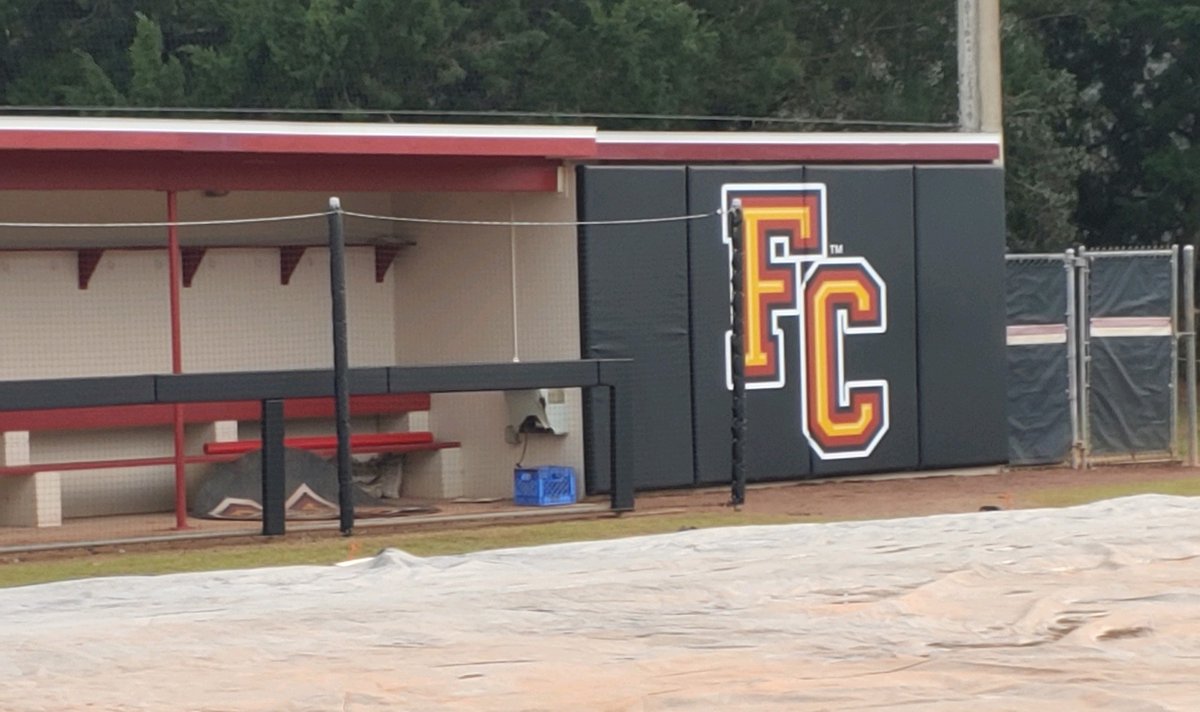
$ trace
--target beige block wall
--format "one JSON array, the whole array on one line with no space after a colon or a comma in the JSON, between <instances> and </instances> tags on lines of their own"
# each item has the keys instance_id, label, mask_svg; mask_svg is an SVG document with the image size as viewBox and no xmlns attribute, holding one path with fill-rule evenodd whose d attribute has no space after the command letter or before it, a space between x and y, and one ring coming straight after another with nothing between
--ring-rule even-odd
<instances>
[{"instance_id":1,"label":"beige block wall","mask_svg":"<svg viewBox=\"0 0 1200 712\"><path fill-rule=\"evenodd\" d=\"M502 227L410 225L398 233L418 243L401 254L393 268L396 275L396 355L399 362L409 364L526 361L580 358L576 233L574 227ZM508 497L512 495L512 469L522 450L503 438L508 412L502 392L434 395L430 426L439 439L462 441L467 497ZM394 215L471 220L573 221L575 217L574 186L570 184L558 194L402 194L394 196ZM568 390L569 434L565 436L532 435L523 464L531 466L551 464L575 467L582 486L583 464L582 418L579 389ZM513 292L514 242L516 277L516 329L514 335Z\"/></svg>"},{"instance_id":2,"label":"beige block wall","mask_svg":"<svg viewBox=\"0 0 1200 712\"><path fill-rule=\"evenodd\" d=\"M88 290L77 289L77 259L74 252L0 252L0 334L0 378L13 379L137 374L169 372L171 365L165 253L141 252L111 253L102 260Z\"/></svg>"},{"instance_id":3,"label":"beige block wall","mask_svg":"<svg viewBox=\"0 0 1200 712\"><path fill-rule=\"evenodd\" d=\"M319 368L332 367L332 340L328 250L314 247L306 251L287 286L280 283L278 249L212 249L206 253L190 288L182 290L183 357L185 372ZM374 250L364 247L350 247L346 253L348 352L351 366L382 366L395 361L394 278L390 273L380 285L374 282Z\"/></svg>"},{"instance_id":4,"label":"beige block wall","mask_svg":"<svg viewBox=\"0 0 1200 712\"><path fill-rule=\"evenodd\" d=\"M65 471L61 473L63 518L146 512L163 512L171 509L174 501L173 469L169 466L79 471ZM31 459L33 463L95 459L121 459L143 457L170 457L174 451L170 427L32 433L30 440Z\"/></svg>"}]
</instances>

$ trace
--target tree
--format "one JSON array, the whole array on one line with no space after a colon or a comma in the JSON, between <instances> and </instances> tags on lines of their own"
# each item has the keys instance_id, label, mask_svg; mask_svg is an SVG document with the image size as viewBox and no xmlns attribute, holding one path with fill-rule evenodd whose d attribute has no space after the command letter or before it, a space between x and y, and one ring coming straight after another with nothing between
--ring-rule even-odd
<instances>
[{"instance_id":1,"label":"tree","mask_svg":"<svg viewBox=\"0 0 1200 712\"><path fill-rule=\"evenodd\" d=\"M0 0L5 33L0 49L0 90L7 105L75 107L309 109L349 116L362 111L551 113L531 121L568 120L562 114L607 114L589 121L605 128L789 129L952 128L956 121L955 0L880 3L876 0L156 0ZM1200 154L1195 147L1200 86L1200 6L1168 0L1006 0L1004 19L1006 138L1009 240L1015 250L1056 250L1080 239L1092 245L1194 240L1200 224ZM734 123L696 117L744 116ZM654 120L628 118L626 114L659 114Z\"/></svg>"},{"instance_id":2,"label":"tree","mask_svg":"<svg viewBox=\"0 0 1200 712\"><path fill-rule=\"evenodd\" d=\"M1084 104L1076 113L1071 137L1085 147L1091 160L1079 183L1078 221L1087 244L1106 245L1160 244L1166 242L1195 242L1200 222L1200 156L1197 152L1197 103L1200 98L1200 6L1163 0L1116 0L1106 3L1089 3L1086 12L1066 14L1045 19L1049 62L1072 73Z\"/></svg>"},{"instance_id":3,"label":"tree","mask_svg":"<svg viewBox=\"0 0 1200 712\"><path fill-rule=\"evenodd\" d=\"M1016 2L1003 18L1004 104L1004 137L1006 149L1006 211L1009 249L1018 252L1037 252L1060 251L1079 241L1081 234L1075 221L1079 200L1078 185L1090 161L1086 149L1072 137L1071 121L1081 114L1083 104L1074 75L1064 69L1051 66L1047 60L1041 15L1046 6L1038 2Z\"/></svg>"}]
</instances>

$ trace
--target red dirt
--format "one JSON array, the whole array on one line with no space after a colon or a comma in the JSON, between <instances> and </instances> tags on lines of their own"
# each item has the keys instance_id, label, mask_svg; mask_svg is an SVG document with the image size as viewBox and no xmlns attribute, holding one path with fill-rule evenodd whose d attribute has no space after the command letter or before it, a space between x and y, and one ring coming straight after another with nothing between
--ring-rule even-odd
<instances>
[{"instance_id":1,"label":"red dirt","mask_svg":"<svg viewBox=\"0 0 1200 712\"><path fill-rule=\"evenodd\" d=\"M1017 509L1046 506L1041 494L1088 487L1187 480L1200 476L1200 469L1157 464L1098 468L1087 470L1057 469L1027 469L1008 471L982 470L960 474L860 476L811 482L791 482L749 486L743 510L752 513L809 517L822 520L859 519L877 519L979 511L982 506ZM730 493L728 487L644 494L637 499L638 508L681 507L696 511L714 511L726 508Z\"/></svg>"},{"instance_id":2,"label":"red dirt","mask_svg":"<svg viewBox=\"0 0 1200 712\"><path fill-rule=\"evenodd\" d=\"M1200 475L1200 469L1155 464L1078 470L1056 469L974 472L961 474L860 476L835 479L749 485L743 510L747 513L777 515L816 520L877 519L979 511L982 506L1015 509L1045 506L1042 494L1083 487L1190 480ZM0 548L98 542L117 539L162 538L177 535L172 514L161 514L70 520L58 529L0 528ZM663 511L713 512L728 511L729 487L638 493L636 513L644 516ZM515 508L508 501L481 503L436 503L443 515L510 513L515 509L534 515L529 508ZM258 523L191 519L188 534L239 534L254 533ZM463 528L487 525L487 521L418 522L400 516L381 527L362 527L357 530L383 533L386 529L425 528ZM189 548L211 546L216 542L209 537L170 542L167 546ZM596 516L604 509L591 514L543 510L535 514L556 517ZM590 497L587 501L604 507L605 497ZM495 523L522 523L528 520L509 518ZM288 524L294 533L301 523Z\"/></svg>"}]
</instances>

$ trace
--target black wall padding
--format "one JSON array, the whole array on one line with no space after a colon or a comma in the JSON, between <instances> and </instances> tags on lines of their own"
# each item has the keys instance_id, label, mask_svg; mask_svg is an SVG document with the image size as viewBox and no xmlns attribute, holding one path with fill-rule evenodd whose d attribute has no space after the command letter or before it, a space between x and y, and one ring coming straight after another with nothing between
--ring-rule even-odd
<instances>
[{"instance_id":1,"label":"black wall padding","mask_svg":"<svg viewBox=\"0 0 1200 712\"><path fill-rule=\"evenodd\" d=\"M916 469L919 462L917 379L916 287L914 233L913 168L905 166L876 168L848 167L809 167L804 175L807 183L824 183L827 187L829 243L842 246L844 256L865 257L887 286L887 332L846 336L845 344L845 369L847 380L886 379L890 387L889 429L870 457L839 460L821 460L813 453L813 474L834 474Z\"/></svg>"},{"instance_id":2,"label":"black wall padding","mask_svg":"<svg viewBox=\"0 0 1200 712\"><path fill-rule=\"evenodd\" d=\"M922 468L944 468L1004 463L1007 458L1005 331L1005 218L1003 169L989 167L918 167L915 171L917 320L920 452ZM1059 320L1065 312L1065 290L1049 290L1050 311L1057 310Z\"/></svg>"},{"instance_id":3,"label":"black wall padding","mask_svg":"<svg viewBox=\"0 0 1200 712\"><path fill-rule=\"evenodd\" d=\"M1169 256L1093 256L1090 262L1088 315L1093 318L1106 317L1170 316L1172 293L1172 264Z\"/></svg>"},{"instance_id":4,"label":"black wall padding","mask_svg":"<svg viewBox=\"0 0 1200 712\"><path fill-rule=\"evenodd\" d=\"M1061 463L1068 457L1071 445L1071 418L1068 391L1068 367L1065 344L1014 345L1007 348L1008 362L1007 407L1009 428L1008 445L1008 460L1013 465L1027 465Z\"/></svg>"},{"instance_id":5,"label":"black wall padding","mask_svg":"<svg viewBox=\"0 0 1200 712\"><path fill-rule=\"evenodd\" d=\"M696 480L704 484L731 481L731 395L726 384L726 333L730 323L729 252L722 240L722 225L715 222L692 223L689 234L691 282L691 342ZM752 390L747 392L746 407L747 426L746 477L751 481L800 477L810 472L808 447L799 423L800 375L798 354L799 334L796 319L785 319L782 326L788 347L786 388L775 390ZM726 183L802 183L804 176L802 167L689 167L687 173L688 211L695 213L721 208L721 188Z\"/></svg>"},{"instance_id":6,"label":"black wall padding","mask_svg":"<svg viewBox=\"0 0 1200 712\"><path fill-rule=\"evenodd\" d=\"M1091 388L1089 397L1091 438L1091 452L1098 454L1130 454L1140 452L1162 452L1171 450L1170 410L1173 393L1170 384L1172 350L1170 337L1113 337L1091 339Z\"/></svg>"},{"instance_id":7,"label":"black wall padding","mask_svg":"<svg viewBox=\"0 0 1200 712\"><path fill-rule=\"evenodd\" d=\"M615 226L585 226L580 228L579 253L582 350L584 358L626 357L635 359L634 480L636 488L672 487L693 484L687 254L688 222L670 222ZM578 168L579 219L586 221L679 216L687 213L684 167L617 167L589 166ZM612 470L608 461L607 404L601 395L585 396L585 463L589 493L609 490ZM711 230L718 225L716 216L696 223Z\"/></svg>"}]
</instances>

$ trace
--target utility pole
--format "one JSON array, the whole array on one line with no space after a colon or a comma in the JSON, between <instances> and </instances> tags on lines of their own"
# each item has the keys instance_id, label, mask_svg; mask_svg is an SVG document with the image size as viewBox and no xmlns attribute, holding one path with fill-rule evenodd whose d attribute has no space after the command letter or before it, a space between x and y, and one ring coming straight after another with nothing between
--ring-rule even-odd
<instances>
[{"instance_id":1,"label":"utility pole","mask_svg":"<svg viewBox=\"0 0 1200 712\"><path fill-rule=\"evenodd\" d=\"M999 0L957 0L958 28L959 127L962 132L1002 133L1003 124L1003 88L1002 84Z\"/></svg>"}]
</instances>

